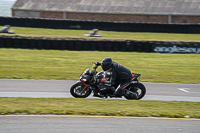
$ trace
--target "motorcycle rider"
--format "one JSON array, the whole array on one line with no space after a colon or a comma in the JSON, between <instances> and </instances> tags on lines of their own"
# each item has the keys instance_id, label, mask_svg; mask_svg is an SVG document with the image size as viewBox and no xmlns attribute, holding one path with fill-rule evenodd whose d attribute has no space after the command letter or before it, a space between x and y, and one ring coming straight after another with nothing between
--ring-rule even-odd
<instances>
[{"instance_id":1,"label":"motorcycle rider","mask_svg":"<svg viewBox=\"0 0 200 133\"><path fill-rule=\"evenodd\" d=\"M89 32L91 37L96 35L98 31L98 29L93 29L93 30Z\"/></svg>"},{"instance_id":2,"label":"motorcycle rider","mask_svg":"<svg viewBox=\"0 0 200 133\"><path fill-rule=\"evenodd\" d=\"M8 29L10 28L10 25L5 25L5 26L1 28L0 33L8 33Z\"/></svg>"},{"instance_id":3,"label":"motorcycle rider","mask_svg":"<svg viewBox=\"0 0 200 133\"><path fill-rule=\"evenodd\" d=\"M113 90L115 90L114 93L114 97L121 97L123 94L123 90L125 86L129 81L130 83L131 77L132 75L130 70L127 68L123 66L122 65L115 62L113 62L111 58L107 58L103 59L101 63L96 62L99 66L100 64L104 72L107 76L110 76L107 81L104 81L106 85L107 86ZM116 87L116 91L115 89Z\"/></svg>"},{"instance_id":4,"label":"motorcycle rider","mask_svg":"<svg viewBox=\"0 0 200 133\"><path fill-rule=\"evenodd\" d=\"M0 33L5 33L14 34L15 32L11 30L9 30L10 26L10 25L6 25L0 29Z\"/></svg>"}]
</instances>

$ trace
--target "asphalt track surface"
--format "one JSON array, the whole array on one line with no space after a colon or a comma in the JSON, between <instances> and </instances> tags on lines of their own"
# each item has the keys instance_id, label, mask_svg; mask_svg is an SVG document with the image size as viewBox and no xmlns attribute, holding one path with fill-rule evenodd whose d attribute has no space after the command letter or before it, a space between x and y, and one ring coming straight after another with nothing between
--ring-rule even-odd
<instances>
[{"instance_id":1,"label":"asphalt track surface","mask_svg":"<svg viewBox=\"0 0 200 133\"><path fill-rule=\"evenodd\" d=\"M0 97L22 97L43 98L72 98L72 97L69 92L70 88L73 84L77 82L78 81L70 80L42 80L20 79L0 79ZM185 101L200 102L200 84L186 84L164 83L154 83L144 82L142 83L146 86L147 92L145 96L142 100L153 100L172 101ZM93 98L92 95L87 98Z\"/></svg>"},{"instance_id":2,"label":"asphalt track surface","mask_svg":"<svg viewBox=\"0 0 200 133\"><path fill-rule=\"evenodd\" d=\"M200 129L200 120L196 120L192 119L188 120L184 119L171 119L149 118L138 118L104 117L87 117L76 116L78 117L70 116L61 116L56 116L0 116L0 132L3 133L105 133L161 133L199 133Z\"/></svg>"}]
</instances>

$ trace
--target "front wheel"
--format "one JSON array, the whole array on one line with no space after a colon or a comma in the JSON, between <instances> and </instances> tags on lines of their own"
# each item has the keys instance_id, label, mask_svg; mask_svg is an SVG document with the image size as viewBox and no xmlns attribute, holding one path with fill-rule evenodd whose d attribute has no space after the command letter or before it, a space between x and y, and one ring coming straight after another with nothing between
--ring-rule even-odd
<instances>
[{"instance_id":1,"label":"front wheel","mask_svg":"<svg viewBox=\"0 0 200 133\"><path fill-rule=\"evenodd\" d=\"M139 83L135 84L130 84L126 89L130 91L135 94L137 94L137 98L136 99L128 96L128 95L125 94L124 96L126 99L133 100L133 99L138 100L142 98L143 98L146 93L146 89L144 85L142 83Z\"/></svg>"},{"instance_id":2,"label":"front wheel","mask_svg":"<svg viewBox=\"0 0 200 133\"><path fill-rule=\"evenodd\" d=\"M75 83L70 89L70 92L73 97L78 98L84 98L88 97L91 93L91 89L90 89L82 84L81 82L79 82Z\"/></svg>"}]
</instances>

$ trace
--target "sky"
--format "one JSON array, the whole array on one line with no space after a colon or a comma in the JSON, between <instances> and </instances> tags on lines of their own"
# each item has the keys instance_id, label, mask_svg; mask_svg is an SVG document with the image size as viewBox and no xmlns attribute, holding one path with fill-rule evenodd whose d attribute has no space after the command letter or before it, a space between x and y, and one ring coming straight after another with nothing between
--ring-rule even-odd
<instances>
[{"instance_id":1,"label":"sky","mask_svg":"<svg viewBox=\"0 0 200 133\"><path fill-rule=\"evenodd\" d=\"M16 0L0 0L0 16L6 16L11 17L11 8Z\"/></svg>"}]
</instances>

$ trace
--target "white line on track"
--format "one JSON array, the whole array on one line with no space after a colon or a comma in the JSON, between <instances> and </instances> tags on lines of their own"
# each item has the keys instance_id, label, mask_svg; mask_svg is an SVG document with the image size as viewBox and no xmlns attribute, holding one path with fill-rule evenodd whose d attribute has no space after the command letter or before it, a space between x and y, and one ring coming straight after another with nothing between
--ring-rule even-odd
<instances>
[{"instance_id":1,"label":"white line on track","mask_svg":"<svg viewBox=\"0 0 200 133\"><path fill-rule=\"evenodd\" d=\"M173 120L174 119L179 120L183 119L181 120L195 120L200 121L200 119L194 118L175 118L159 117L133 117L129 116L131 117L127 116L129 117L125 116L102 116L86 115L0 115L0 117L78 117L82 118L80 117L85 118L117 118L121 119L119 118L123 119L127 118L128 119L161 119L166 120L164 119L169 119Z\"/></svg>"},{"instance_id":2,"label":"white line on track","mask_svg":"<svg viewBox=\"0 0 200 133\"><path fill-rule=\"evenodd\" d=\"M188 88L176 88L179 90L187 93L191 92L189 90L191 89Z\"/></svg>"}]
</instances>

